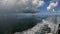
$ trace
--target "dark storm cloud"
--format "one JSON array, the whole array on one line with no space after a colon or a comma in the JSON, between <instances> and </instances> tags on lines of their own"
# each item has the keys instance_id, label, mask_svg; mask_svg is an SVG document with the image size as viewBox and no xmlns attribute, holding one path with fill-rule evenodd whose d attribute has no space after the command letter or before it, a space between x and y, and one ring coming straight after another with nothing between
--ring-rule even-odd
<instances>
[{"instance_id":1,"label":"dark storm cloud","mask_svg":"<svg viewBox=\"0 0 60 34\"><path fill-rule=\"evenodd\" d=\"M12 12L15 13L13 12L22 13L34 13L39 12L37 8L32 4L32 0L0 0L0 14L1 12L4 13L2 12L7 13Z\"/></svg>"}]
</instances>

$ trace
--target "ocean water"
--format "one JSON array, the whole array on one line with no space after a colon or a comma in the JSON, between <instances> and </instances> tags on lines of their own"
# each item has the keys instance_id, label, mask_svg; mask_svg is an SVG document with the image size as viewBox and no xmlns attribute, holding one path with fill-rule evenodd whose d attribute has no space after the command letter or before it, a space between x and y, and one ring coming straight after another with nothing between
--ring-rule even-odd
<instances>
[{"instance_id":1,"label":"ocean water","mask_svg":"<svg viewBox=\"0 0 60 34\"><path fill-rule=\"evenodd\" d=\"M47 18L42 20L42 23L37 23L37 25L34 26L34 27L25 31L22 32L17 32L15 34L47 34L47 32L46 31L44 31L45 28L48 28L45 25L47 25L52 30L48 34L54 34L54 33L56 34L57 30L58 30L58 26L60 24L60 16L48 16ZM44 32L42 32L43 30ZM46 29L46 30L48 30Z\"/></svg>"}]
</instances>

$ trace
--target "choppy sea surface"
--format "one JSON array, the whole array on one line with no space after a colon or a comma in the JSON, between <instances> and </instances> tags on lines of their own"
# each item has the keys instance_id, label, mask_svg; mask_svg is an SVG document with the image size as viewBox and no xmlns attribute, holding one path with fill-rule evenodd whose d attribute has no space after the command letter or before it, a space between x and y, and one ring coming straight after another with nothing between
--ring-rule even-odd
<instances>
[{"instance_id":1,"label":"choppy sea surface","mask_svg":"<svg viewBox=\"0 0 60 34\"><path fill-rule=\"evenodd\" d=\"M58 26L60 22L60 16L51 16L47 17L47 18L42 20L42 23L37 23L37 25L36 25L32 28L22 32L17 32L14 34L38 34L42 33L42 34L46 34L47 32L46 33L43 29L48 27L44 26L46 25L52 30L47 34L52 34L57 32ZM45 32L43 33L42 31L43 31ZM47 29L46 28L46 30L47 30Z\"/></svg>"}]
</instances>

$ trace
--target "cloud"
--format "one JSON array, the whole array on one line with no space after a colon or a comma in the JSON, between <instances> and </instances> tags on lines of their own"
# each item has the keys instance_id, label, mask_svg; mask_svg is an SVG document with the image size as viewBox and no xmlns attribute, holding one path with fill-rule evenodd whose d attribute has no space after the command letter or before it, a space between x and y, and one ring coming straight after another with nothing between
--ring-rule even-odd
<instances>
[{"instance_id":1,"label":"cloud","mask_svg":"<svg viewBox=\"0 0 60 34\"><path fill-rule=\"evenodd\" d=\"M40 0L41 1L37 0L0 0L0 12L14 12L21 13L26 12L27 13L32 12L30 13L35 12L33 13L38 12L39 12L36 6L42 6L44 3L44 1ZM37 1L37 5L36 3Z\"/></svg>"},{"instance_id":2,"label":"cloud","mask_svg":"<svg viewBox=\"0 0 60 34\"><path fill-rule=\"evenodd\" d=\"M39 1L39 4L37 5L42 6L44 5L44 1Z\"/></svg>"},{"instance_id":3,"label":"cloud","mask_svg":"<svg viewBox=\"0 0 60 34\"><path fill-rule=\"evenodd\" d=\"M48 11L53 9L54 8L58 5L58 2L52 2L52 0L47 8Z\"/></svg>"},{"instance_id":4,"label":"cloud","mask_svg":"<svg viewBox=\"0 0 60 34\"><path fill-rule=\"evenodd\" d=\"M33 5L36 5L37 7L42 6L44 5L44 1L42 0L33 0Z\"/></svg>"}]
</instances>

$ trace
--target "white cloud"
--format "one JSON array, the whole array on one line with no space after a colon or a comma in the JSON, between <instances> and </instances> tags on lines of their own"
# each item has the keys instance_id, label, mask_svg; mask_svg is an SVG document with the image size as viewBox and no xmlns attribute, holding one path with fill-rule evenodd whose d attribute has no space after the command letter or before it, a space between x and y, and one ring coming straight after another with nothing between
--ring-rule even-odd
<instances>
[{"instance_id":1,"label":"white cloud","mask_svg":"<svg viewBox=\"0 0 60 34\"><path fill-rule=\"evenodd\" d=\"M39 7L40 6L44 5L44 1L42 0L33 0L33 5L35 5Z\"/></svg>"},{"instance_id":2,"label":"white cloud","mask_svg":"<svg viewBox=\"0 0 60 34\"><path fill-rule=\"evenodd\" d=\"M44 1L39 1L39 4L37 5L41 6L44 5Z\"/></svg>"},{"instance_id":3,"label":"white cloud","mask_svg":"<svg viewBox=\"0 0 60 34\"><path fill-rule=\"evenodd\" d=\"M54 8L58 5L58 2L54 3L55 2L50 2L49 6L47 8L48 11L53 9Z\"/></svg>"}]
</instances>

